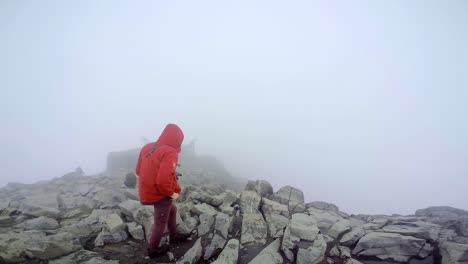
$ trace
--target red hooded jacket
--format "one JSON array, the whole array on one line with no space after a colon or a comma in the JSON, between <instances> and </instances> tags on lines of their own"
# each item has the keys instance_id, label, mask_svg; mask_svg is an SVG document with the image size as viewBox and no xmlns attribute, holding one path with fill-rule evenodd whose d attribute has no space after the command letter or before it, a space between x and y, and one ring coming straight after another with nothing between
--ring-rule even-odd
<instances>
[{"instance_id":1,"label":"red hooded jacket","mask_svg":"<svg viewBox=\"0 0 468 264\"><path fill-rule=\"evenodd\" d=\"M172 196L175 193L180 193L181 189L177 181L176 172L176 167L178 160L178 154L185 135L182 131L176 124L168 124L156 142L147 144L141 150L137 164L136 171L138 177L140 201L144 204L153 204L164 198ZM152 152L153 147L155 147L154 151Z\"/></svg>"}]
</instances>

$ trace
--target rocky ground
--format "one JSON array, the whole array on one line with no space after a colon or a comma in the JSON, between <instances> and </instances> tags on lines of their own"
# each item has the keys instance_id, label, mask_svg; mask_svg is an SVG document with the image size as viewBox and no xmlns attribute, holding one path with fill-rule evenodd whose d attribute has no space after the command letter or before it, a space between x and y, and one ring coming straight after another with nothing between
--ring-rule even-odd
<instances>
[{"instance_id":1,"label":"rocky ground","mask_svg":"<svg viewBox=\"0 0 468 264\"><path fill-rule=\"evenodd\" d=\"M149 237L153 223L153 211L151 207L141 205L138 200L137 189L124 175L115 175L87 177L77 173L71 173L60 178L34 184L22 184L12 183L0 189L0 263L7 263L218 263L344 263L348 264L431 263L468 263L468 212L450 207L433 207L421 210L410 216L352 215L342 212L335 205L323 202L305 202L302 191L286 185L275 192L268 182L260 180L248 183L244 191L232 191L220 185L186 185L177 203L178 211L178 232L191 234L191 240L171 247L170 253L158 259L145 258L145 237Z\"/></svg>"}]
</instances>

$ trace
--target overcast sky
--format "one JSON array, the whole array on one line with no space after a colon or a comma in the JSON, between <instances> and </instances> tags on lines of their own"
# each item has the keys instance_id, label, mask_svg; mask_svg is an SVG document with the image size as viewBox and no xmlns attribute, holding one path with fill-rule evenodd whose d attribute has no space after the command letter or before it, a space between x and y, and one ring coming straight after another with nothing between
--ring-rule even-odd
<instances>
[{"instance_id":1,"label":"overcast sky","mask_svg":"<svg viewBox=\"0 0 468 264\"><path fill-rule=\"evenodd\" d=\"M261 178L270 181L276 189L284 185L291 185L304 190L307 201L321 200L334 203L347 213L390 213L411 214L417 209L433 205L448 205L468 210L468 1L373 1L40 1L0 0L0 85L1 89L0 186L12 181L29 182L57 177L80 166L89 174L101 172L105 168L106 152L142 146L141 136L156 139L167 122L180 124L188 140L198 138L198 152L212 154L223 160L233 173L252 179Z\"/></svg>"}]
</instances>

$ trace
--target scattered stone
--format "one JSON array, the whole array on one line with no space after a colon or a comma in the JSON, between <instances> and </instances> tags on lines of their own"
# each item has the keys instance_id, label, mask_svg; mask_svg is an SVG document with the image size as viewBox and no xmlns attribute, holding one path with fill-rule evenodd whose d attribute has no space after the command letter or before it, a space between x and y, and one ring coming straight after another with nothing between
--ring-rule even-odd
<instances>
[{"instance_id":1,"label":"scattered stone","mask_svg":"<svg viewBox=\"0 0 468 264\"><path fill-rule=\"evenodd\" d=\"M129 232L134 239L139 240L144 240L144 234L143 227L134 222L130 222L132 223L127 223L128 232Z\"/></svg>"},{"instance_id":2,"label":"scattered stone","mask_svg":"<svg viewBox=\"0 0 468 264\"><path fill-rule=\"evenodd\" d=\"M18 226L27 230L54 230L59 228L60 227L58 222L54 219L41 216L41 217L28 220Z\"/></svg>"},{"instance_id":3,"label":"scattered stone","mask_svg":"<svg viewBox=\"0 0 468 264\"><path fill-rule=\"evenodd\" d=\"M201 238L199 238L195 243L193 247L185 253L186 254L182 257L183 258L175 263L179 264L194 264L198 262L202 255L203 249L201 243Z\"/></svg>"},{"instance_id":4,"label":"scattered stone","mask_svg":"<svg viewBox=\"0 0 468 264\"><path fill-rule=\"evenodd\" d=\"M251 264L262 264L266 263L271 264L279 264L283 263L283 258L279 252L281 244L281 242L279 238L278 238L269 245L258 254L253 260L248 263Z\"/></svg>"},{"instance_id":5,"label":"scattered stone","mask_svg":"<svg viewBox=\"0 0 468 264\"><path fill-rule=\"evenodd\" d=\"M351 230L350 224L349 220L343 219L341 220L340 220L333 225L328 232L328 235L336 239L337 238L341 235Z\"/></svg>"},{"instance_id":6,"label":"scattered stone","mask_svg":"<svg viewBox=\"0 0 468 264\"><path fill-rule=\"evenodd\" d=\"M216 233L212 239L211 239L210 243L206 249L205 250L204 259L207 260L211 258L216 251L220 251L219 252L223 249L226 242L226 239L225 239L217 234Z\"/></svg>"},{"instance_id":7,"label":"scattered stone","mask_svg":"<svg viewBox=\"0 0 468 264\"><path fill-rule=\"evenodd\" d=\"M221 213L220 213L216 216L215 223L215 230L218 232L226 239L228 238L228 233L232 230L233 226L233 217L227 214Z\"/></svg>"},{"instance_id":8,"label":"scattered stone","mask_svg":"<svg viewBox=\"0 0 468 264\"><path fill-rule=\"evenodd\" d=\"M125 178L124 185L129 188L135 188L137 184L137 179L136 175L132 172L131 172L127 174Z\"/></svg>"},{"instance_id":9,"label":"scattered stone","mask_svg":"<svg viewBox=\"0 0 468 264\"><path fill-rule=\"evenodd\" d=\"M262 197L268 197L273 194L273 189L272 185L268 182L264 180L257 180L255 184L255 189L257 193L258 194Z\"/></svg>"},{"instance_id":10,"label":"scattered stone","mask_svg":"<svg viewBox=\"0 0 468 264\"><path fill-rule=\"evenodd\" d=\"M197 215L200 216L203 214L214 216L218 213L218 211L208 204L203 203L201 204L197 204L193 207L192 212Z\"/></svg>"},{"instance_id":11,"label":"scattered stone","mask_svg":"<svg viewBox=\"0 0 468 264\"><path fill-rule=\"evenodd\" d=\"M235 239L230 239L232 240L229 240L224 249L218 257L216 261L212 262L212 264L234 264L238 263L239 253L239 240ZM263 262L266 263L271 263L269 262Z\"/></svg>"},{"instance_id":12,"label":"scattered stone","mask_svg":"<svg viewBox=\"0 0 468 264\"><path fill-rule=\"evenodd\" d=\"M49 261L48 264L62 264L66 263L70 264L79 263L84 263L98 256L98 254L94 252L82 249L76 252L54 260Z\"/></svg>"},{"instance_id":13,"label":"scattered stone","mask_svg":"<svg viewBox=\"0 0 468 264\"><path fill-rule=\"evenodd\" d=\"M243 216L242 222L241 243L242 245L250 243L255 244L262 244L262 245L266 243L267 233L267 227L265 222L261 213L257 212L258 213L245 213Z\"/></svg>"},{"instance_id":14,"label":"scattered stone","mask_svg":"<svg viewBox=\"0 0 468 264\"><path fill-rule=\"evenodd\" d=\"M305 209L304 200L304 195L302 191L296 188L289 186L284 186L271 196L271 200L279 202L279 203L287 205L290 212L296 211L296 207L300 206L301 208Z\"/></svg>"},{"instance_id":15,"label":"scattered stone","mask_svg":"<svg viewBox=\"0 0 468 264\"><path fill-rule=\"evenodd\" d=\"M364 256L373 256L383 260L390 259L399 262L408 262L409 259L413 257L418 257L421 249L425 246L426 241L422 239L390 233L377 232L373 232L367 234L360 239L353 251L353 255Z\"/></svg>"},{"instance_id":16,"label":"scattered stone","mask_svg":"<svg viewBox=\"0 0 468 264\"><path fill-rule=\"evenodd\" d=\"M460 244L449 242L445 242L440 245L440 253L442 257L442 264L464 263L468 263L468 244Z\"/></svg>"},{"instance_id":17,"label":"scattered stone","mask_svg":"<svg viewBox=\"0 0 468 264\"><path fill-rule=\"evenodd\" d=\"M206 214L202 214L200 217L200 224L198 227L198 236L202 236L210 232L215 220L214 215Z\"/></svg>"},{"instance_id":18,"label":"scattered stone","mask_svg":"<svg viewBox=\"0 0 468 264\"><path fill-rule=\"evenodd\" d=\"M258 213L261 200L261 198L256 192L252 191L245 191L241 193L240 204L240 209L242 214L251 213Z\"/></svg>"}]
</instances>

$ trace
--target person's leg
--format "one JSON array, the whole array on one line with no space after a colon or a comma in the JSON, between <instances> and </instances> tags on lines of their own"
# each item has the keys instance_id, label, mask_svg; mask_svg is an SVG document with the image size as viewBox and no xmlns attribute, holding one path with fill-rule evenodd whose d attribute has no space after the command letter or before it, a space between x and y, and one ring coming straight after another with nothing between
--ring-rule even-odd
<instances>
[{"instance_id":1,"label":"person's leg","mask_svg":"<svg viewBox=\"0 0 468 264\"><path fill-rule=\"evenodd\" d=\"M176 224L177 226L176 220L177 208L171 200L170 205L170 210L168 222L168 227L170 235L174 235L177 233L176 228Z\"/></svg>"},{"instance_id":2,"label":"person's leg","mask_svg":"<svg viewBox=\"0 0 468 264\"><path fill-rule=\"evenodd\" d=\"M148 247L149 251L155 251L158 249L161 239L163 233L165 228L168 221L172 203L168 202L163 202L159 204L154 206L154 225L152 234L149 243Z\"/></svg>"},{"instance_id":3,"label":"person's leg","mask_svg":"<svg viewBox=\"0 0 468 264\"><path fill-rule=\"evenodd\" d=\"M181 234L177 232L177 208L171 201L171 208L168 223L168 227L170 234L170 243L172 244L180 242L187 240L190 235L191 234Z\"/></svg>"}]
</instances>

